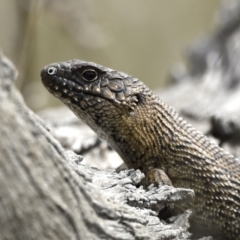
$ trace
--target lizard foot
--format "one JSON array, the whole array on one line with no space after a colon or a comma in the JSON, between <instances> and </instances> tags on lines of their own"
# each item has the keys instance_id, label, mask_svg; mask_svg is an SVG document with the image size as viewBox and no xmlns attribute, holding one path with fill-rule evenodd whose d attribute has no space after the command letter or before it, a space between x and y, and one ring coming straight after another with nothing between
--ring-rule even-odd
<instances>
[{"instance_id":1,"label":"lizard foot","mask_svg":"<svg viewBox=\"0 0 240 240\"><path fill-rule=\"evenodd\" d=\"M146 173L145 174L145 178L143 179L143 183L144 187L146 187L152 184L157 187L160 186L167 185L172 186L172 182L171 181L164 171L160 169L156 168L152 168Z\"/></svg>"}]
</instances>

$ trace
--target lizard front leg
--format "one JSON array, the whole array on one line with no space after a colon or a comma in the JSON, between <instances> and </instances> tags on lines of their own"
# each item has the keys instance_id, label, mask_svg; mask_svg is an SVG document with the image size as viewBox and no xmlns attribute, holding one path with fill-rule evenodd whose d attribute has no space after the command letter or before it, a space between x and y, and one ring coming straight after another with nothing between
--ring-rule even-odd
<instances>
[{"instance_id":1,"label":"lizard front leg","mask_svg":"<svg viewBox=\"0 0 240 240\"><path fill-rule=\"evenodd\" d=\"M164 171L158 168L149 168L148 171L144 172L145 173L145 177L142 182L142 183L145 188L148 186L152 184L157 187L165 185L172 186L172 182L171 181Z\"/></svg>"}]
</instances>

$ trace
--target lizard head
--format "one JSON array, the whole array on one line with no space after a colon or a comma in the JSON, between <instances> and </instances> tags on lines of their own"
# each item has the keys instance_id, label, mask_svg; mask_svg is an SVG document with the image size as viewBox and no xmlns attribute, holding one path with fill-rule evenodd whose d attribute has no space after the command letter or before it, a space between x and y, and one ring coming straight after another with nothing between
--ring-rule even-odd
<instances>
[{"instance_id":1,"label":"lizard head","mask_svg":"<svg viewBox=\"0 0 240 240\"><path fill-rule=\"evenodd\" d=\"M48 90L51 93L65 104L80 118L96 131L100 129L108 128L108 133L111 128L111 121L106 121L112 118L112 122L116 123L120 121L114 121L114 118L119 118L125 116L129 116L134 115L136 110L144 101L144 90L147 95L147 91L142 82L137 79L122 72L116 71L102 66L95 63L87 62L79 60L72 60L70 61L52 64L44 67L41 72L42 81L44 85Z\"/></svg>"}]
</instances>

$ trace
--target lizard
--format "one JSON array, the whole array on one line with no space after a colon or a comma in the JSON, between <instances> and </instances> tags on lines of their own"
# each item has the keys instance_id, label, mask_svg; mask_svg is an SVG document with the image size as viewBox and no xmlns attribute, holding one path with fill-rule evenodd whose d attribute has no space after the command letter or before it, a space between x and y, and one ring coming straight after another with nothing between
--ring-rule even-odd
<instances>
[{"instance_id":1,"label":"lizard","mask_svg":"<svg viewBox=\"0 0 240 240\"><path fill-rule=\"evenodd\" d=\"M165 179L165 175L175 187L189 188L195 190L195 198L192 204L188 203L193 211L192 221L200 228L219 233L228 239L240 239L240 161L220 147L189 124L172 108L165 103L142 82L136 78L125 73L108 68L95 63L79 60L71 60L66 62L53 63L44 67L41 72L42 81L47 90L69 107L79 118L93 129L99 137L107 141L112 148L121 156L128 168L140 169L145 174L146 184L157 183Z\"/></svg>"}]
</instances>

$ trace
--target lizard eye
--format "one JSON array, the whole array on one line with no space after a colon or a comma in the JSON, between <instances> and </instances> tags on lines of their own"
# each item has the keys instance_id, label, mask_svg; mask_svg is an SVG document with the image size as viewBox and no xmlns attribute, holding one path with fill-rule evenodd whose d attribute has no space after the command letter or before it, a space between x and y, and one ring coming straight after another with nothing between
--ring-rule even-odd
<instances>
[{"instance_id":1,"label":"lizard eye","mask_svg":"<svg viewBox=\"0 0 240 240\"><path fill-rule=\"evenodd\" d=\"M88 81L95 81L98 77L98 73L93 69L87 69L83 71L81 75L83 79L83 80Z\"/></svg>"}]
</instances>

